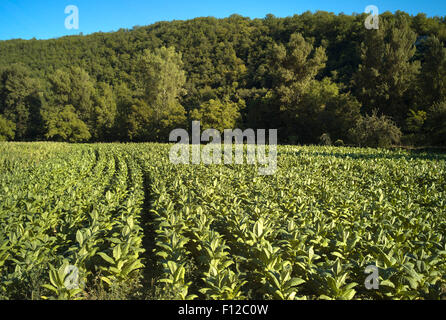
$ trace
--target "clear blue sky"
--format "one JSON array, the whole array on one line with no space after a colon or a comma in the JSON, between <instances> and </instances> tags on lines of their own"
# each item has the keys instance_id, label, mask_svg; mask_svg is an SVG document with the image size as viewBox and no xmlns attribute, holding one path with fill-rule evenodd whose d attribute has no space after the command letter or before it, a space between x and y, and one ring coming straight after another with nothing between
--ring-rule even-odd
<instances>
[{"instance_id":1,"label":"clear blue sky","mask_svg":"<svg viewBox=\"0 0 446 320\"><path fill-rule=\"evenodd\" d=\"M266 14L271 13L279 17L284 17L308 11L322 10L337 13L343 12L347 14L364 12L365 7L369 5L375 5L379 8L379 12L401 10L415 15L420 12L424 12L429 16L446 16L446 0L440 0L329 0L188 0L82 0L0 0L0 40L17 38L28 39L32 38L45 39L82 33L87 34L100 31L105 32L113 31L123 28L131 28L136 25L146 25L159 21L182 20L205 16L226 17L234 13L253 18L263 18ZM76 5L79 9L79 30L66 30L64 21L67 16L64 12L66 5Z\"/></svg>"}]
</instances>

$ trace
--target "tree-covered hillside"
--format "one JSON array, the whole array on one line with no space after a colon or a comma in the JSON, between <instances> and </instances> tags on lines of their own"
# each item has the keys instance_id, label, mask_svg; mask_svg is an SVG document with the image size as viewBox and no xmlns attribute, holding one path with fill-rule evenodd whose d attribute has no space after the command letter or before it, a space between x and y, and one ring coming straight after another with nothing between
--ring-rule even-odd
<instances>
[{"instance_id":1,"label":"tree-covered hillside","mask_svg":"<svg viewBox=\"0 0 446 320\"><path fill-rule=\"evenodd\" d=\"M204 128L278 128L280 141L284 143L354 143L359 145L382 146L397 143L420 145L446 145L446 18L427 18L423 13L413 17L403 12L381 14L379 31L364 28L365 15L337 15L325 12L308 13L280 19L270 15L260 20L234 15L226 19L202 18L185 21L161 22L149 26L85 36L72 36L48 40L18 40L0 41L0 140L115 141L167 141L170 129L190 126L191 120L200 120Z\"/></svg>"}]
</instances>

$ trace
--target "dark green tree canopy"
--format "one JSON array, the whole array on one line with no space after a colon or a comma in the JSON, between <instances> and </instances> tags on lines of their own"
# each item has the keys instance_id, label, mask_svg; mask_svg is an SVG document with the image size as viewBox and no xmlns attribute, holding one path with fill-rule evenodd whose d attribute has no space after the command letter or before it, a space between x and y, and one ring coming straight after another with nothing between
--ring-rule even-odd
<instances>
[{"instance_id":1,"label":"dark green tree canopy","mask_svg":"<svg viewBox=\"0 0 446 320\"><path fill-rule=\"evenodd\" d=\"M57 139L68 141L167 141L169 131L175 128L187 128L193 119L199 119L209 126L278 129L279 142L319 143L321 135L350 143L356 142L349 133L361 118L375 110L392 119L405 135L414 136L417 144L437 144L444 140L435 137L442 132L436 119L442 117L442 104L446 99L446 25L444 17L429 18L424 14L412 16L400 11L380 14L380 30L367 30L363 25L368 14L348 15L317 11L281 18L269 15L262 19L252 19L236 15L223 19L208 17L183 21L161 22L147 26L107 33L100 32L85 36L71 36L48 40L20 40L0 41L0 111L4 139L25 140Z\"/></svg>"}]
</instances>

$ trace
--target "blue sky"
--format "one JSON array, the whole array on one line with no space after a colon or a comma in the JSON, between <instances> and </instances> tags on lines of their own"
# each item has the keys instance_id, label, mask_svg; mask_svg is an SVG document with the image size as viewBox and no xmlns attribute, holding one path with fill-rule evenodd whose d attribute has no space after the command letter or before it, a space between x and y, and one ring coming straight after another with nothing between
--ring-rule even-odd
<instances>
[{"instance_id":1,"label":"blue sky","mask_svg":"<svg viewBox=\"0 0 446 320\"><path fill-rule=\"evenodd\" d=\"M365 7L369 5L375 5L379 8L379 12L401 10L415 15L420 12L424 12L429 16L446 16L446 0L426 0L422 1L404 0L272 0L177 0L48 0L0 0L0 40L17 38L28 39L34 38L45 39L82 33L87 34L100 31L105 32L113 31L123 28L131 28L136 25L146 25L159 21L182 20L205 16L226 17L234 13L253 18L263 18L266 14L271 13L279 17L284 17L308 11L322 10L337 13L343 12L347 14L364 12ZM65 25L65 20L68 15L63 12L68 5L76 5L79 9L79 30L66 30Z\"/></svg>"}]
</instances>

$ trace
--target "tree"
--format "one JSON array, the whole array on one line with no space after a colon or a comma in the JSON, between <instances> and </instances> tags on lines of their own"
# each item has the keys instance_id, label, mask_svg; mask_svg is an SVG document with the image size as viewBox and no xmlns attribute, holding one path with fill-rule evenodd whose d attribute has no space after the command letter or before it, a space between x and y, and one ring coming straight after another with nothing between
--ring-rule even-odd
<instances>
[{"instance_id":1,"label":"tree","mask_svg":"<svg viewBox=\"0 0 446 320\"><path fill-rule=\"evenodd\" d=\"M152 139L156 141L155 138L158 133L156 128L153 123L154 116L155 117L153 108L150 108L144 100L138 99L134 100L129 108L129 113L126 118L126 125L128 138L132 141L147 141Z\"/></svg>"},{"instance_id":2,"label":"tree","mask_svg":"<svg viewBox=\"0 0 446 320\"><path fill-rule=\"evenodd\" d=\"M211 99L201 105L199 109L192 110L191 117L193 120L197 120L201 122L201 126L203 130L210 129L215 129L222 132L226 129L232 129L236 127L240 120L240 109L244 104L243 100L238 103L233 102L227 99L222 101L217 99L217 100Z\"/></svg>"},{"instance_id":3,"label":"tree","mask_svg":"<svg viewBox=\"0 0 446 320\"><path fill-rule=\"evenodd\" d=\"M311 143L318 142L319 137L326 131L326 124L321 122L323 118L322 115L326 110L327 102L331 100L339 94L339 90L336 84L326 78L322 81L311 81L306 89L297 105L294 109L295 113L292 114L294 123L293 127L293 135L296 135L300 143Z\"/></svg>"},{"instance_id":4,"label":"tree","mask_svg":"<svg viewBox=\"0 0 446 320\"><path fill-rule=\"evenodd\" d=\"M327 133L332 137L336 139L347 139L348 135L348 130L354 126L356 121L360 115L360 103L349 93L340 93L339 86L328 78L325 78L321 81L312 81L309 85L305 93L302 95L301 100L295 110L293 132L290 136L295 136L300 143L317 143L320 137L323 133Z\"/></svg>"},{"instance_id":5,"label":"tree","mask_svg":"<svg viewBox=\"0 0 446 320\"><path fill-rule=\"evenodd\" d=\"M115 132L113 132L116 128L117 107L116 100L113 90L111 86L105 83L98 83L93 99L94 103L93 119L94 127L94 136L96 140L103 141L110 141L117 136Z\"/></svg>"},{"instance_id":6,"label":"tree","mask_svg":"<svg viewBox=\"0 0 446 320\"><path fill-rule=\"evenodd\" d=\"M272 71L274 80L273 84L282 105L282 109L286 110L291 109L300 102L300 99L314 80L316 76L324 66L327 58L323 47L319 47L314 50L312 44L304 39L302 35L294 32L291 36L287 46L279 44L274 46L274 57L272 62L273 66Z\"/></svg>"},{"instance_id":7,"label":"tree","mask_svg":"<svg viewBox=\"0 0 446 320\"><path fill-rule=\"evenodd\" d=\"M377 112L375 109L370 116L362 116L358 119L355 127L350 130L351 140L361 147L389 147L393 144L400 142L402 134L400 130L390 118L384 115L378 116Z\"/></svg>"},{"instance_id":8,"label":"tree","mask_svg":"<svg viewBox=\"0 0 446 320\"><path fill-rule=\"evenodd\" d=\"M186 120L185 111L178 99L187 92L183 89L186 80L185 73L182 69L181 53L176 53L173 47L162 47L152 52L146 49L139 59L138 65L139 73L139 90L141 91L143 100L151 110L150 117L144 125L148 125L153 127L153 136L147 138L162 141L168 141L168 132L179 126L184 125Z\"/></svg>"},{"instance_id":9,"label":"tree","mask_svg":"<svg viewBox=\"0 0 446 320\"><path fill-rule=\"evenodd\" d=\"M293 33L287 45L274 45L272 68L272 74L274 90L274 98L278 106L282 119L283 130L286 135L294 134L298 125L296 121L302 110L302 104L303 96L307 93L311 86L316 81L315 78L319 71L325 66L326 57L324 48L319 47L314 50L312 44L306 41L300 33Z\"/></svg>"},{"instance_id":10,"label":"tree","mask_svg":"<svg viewBox=\"0 0 446 320\"><path fill-rule=\"evenodd\" d=\"M438 103L446 99L446 49L437 37L433 36L427 39L424 44L426 49L423 58L424 61L422 65L419 82L422 89L420 96L420 100L419 104L423 106L430 106L436 103Z\"/></svg>"},{"instance_id":11,"label":"tree","mask_svg":"<svg viewBox=\"0 0 446 320\"><path fill-rule=\"evenodd\" d=\"M135 104L134 91L130 89L126 83L122 82L114 86L114 92L116 99L117 115L116 113L114 135L118 140L122 141L126 141L131 140L130 136L133 135L132 130L129 126L130 123L129 118L131 116L132 106Z\"/></svg>"},{"instance_id":12,"label":"tree","mask_svg":"<svg viewBox=\"0 0 446 320\"><path fill-rule=\"evenodd\" d=\"M425 124L425 129L427 132L429 139L431 145L446 146L446 100L435 104L428 110L427 117Z\"/></svg>"},{"instance_id":13,"label":"tree","mask_svg":"<svg viewBox=\"0 0 446 320\"><path fill-rule=\"evenodd\" d=\"M80 142L89 140L91 138L91 134L89 133L87 125L81 120L77 116L75 108L71 105L66 105L61 111L52 114L52 117L47 120L47 133L44 135L49 139L53 139L57 141L76 142Z\"/></svg>"},{"instance_id":14,"label":"tree","mask_svg":"<svg viewBox=\"0 0 446 320\"><path fill-rule=\"evenodd\" d=\"M15 125L12 121L8 120L1 115L0 116L0 141L6 141L13 140L15 135Z\"/></svg>"},{"instance_id":15,"label":"tree","mask_svg":"<svg viewBox=\"0 0 446 320\"><path fill-rule=\"evenodd\" d=\"M425 128L425 124L427 117L427 112L422 110L418 110L410 109L406 119L405 126L404 144L409 145L422 145L426 143L426 139Z\"/></svg>"},{"instance_id":16,"label":"tree","mask_svg":"<svg viewBox=\"0 0 446 320\"><path fill-rule=\"evenodd\" d=\"M332 144L332 141L330 135L327 133L325 133L320 136L319 141L320 145L329 146L333 145Z\"/></svg>"},{"instance_id":17,"label":"tree","mask_svg":"<svg viewBox=\"0 0 446 320\"><path fill-rule=\"evenodd\" d=\"M55 130L57 127L57 136L65 141L65 137L69 137L72 135L70 125L65 125L66 122L74 121L76 124L78 119L85 125L87 125L88 131L93 128L93 102L94 86L87 72L79 67L72 67L66 70L58 69L49 77L49 90L46 97L46 102L41 111L42 116L45 122L46 129L52 128L53 132L46 131L46 137L56 137ZM61 132L65 128L70 131L65 133ZM60 122L60 126L55 124ZM73 111L74 115L71 114Z\"/></svg>"},{"instance_id":18,"label":"tree","mask_svg":"<svg viewBox=\"0 0 446 320\"><path fill-rule=\"evenodd\" d=\"M211 87L216 88L220 95L218 96L230 96L242 83L245 79L246 73L246 67L243 61L237 57L237 53L230 42L220 42L215 49L216 53L215 56L215 66L216 76L213 77Z\"/></svg>"},{"instance_id":19,"label":"tree","mask_svg":"<svg viewBox=\"0 0 446 320\"><path fill-rule=\"evenodd\" d=\"M39 110L41 106L40 89L40 84L38 80L31 77L30 72L27 68L20 64L14 64L1 70L0 71L0 114L3 114L5 118L13 122L16 128L15 134L16 140L21 140L34 138L39 134L41 123L39 117Z\"/></svg>"},{"instance_id":20,"label":"tree","mask_svg":"<svg viewBox=\"0 0 446 320\"><path fill-rule=\"evenodd\" d=\"M73 107L77 118L85 124L91 137L100 141L110 141L113 137L113 132L117 111L116 100L110 85L101 82L99 83L92 79L86 71L78 67L72 67L66 70L58 69L49 79L50 87L50 91L47 96L47 102L42 111L42 115L49 128L48 121L52 120L53 116L63 113L68 114L69 106ZM70 137L70 132L66 134Z\"/></svg>"},{"instance_id":21,"label":"tree","mask_svg":"<svg viewBox=\"0 0 446 320\"><path fill-rule=\"evenodd\" d=\"M380 21L380 26L378 30L368 30L361 48L361 64L353 79L356 90L356 95L363 106L364 112L368 113L375 109L384 114L392 116L399 124L403 123L405 116L408 112L408 108L413 102L409 96L410 90L414 85L420 66L419 61L411 61L416 50L414 45L416 40L416 35L410 28L409 24L405 18L386 20L382 18Z\"/></svg>"},{"instance_id":22,"label":"tree","mask_svg":"<svg viewBox=\"0 0 446 320\"><path fill-rule=\"evenodd\" d=\"M50 95L48 98L48 106L50 111L55 111L57 112L69 105L73 106L78 117L89 126L89 130L92 130L94 126L94 116L95 108L94 104L95 86L95 82L86 71L79 67L72 67L66 70L59 69L49 78L51 90Z\"/></svg>"},{"instance_id":23,"label":"tree","mask_svg":"<svg viewBox=\"0 0 446 320\"><path fill-rule=\"evenodd\" d=\"M332 137L335 139L348 140L349 136L349 130L354 127L357 121L361 116L360 112L361 106L357 99L349 93L343 93L334 96L327 100L325 107L319 118L320 127Z\"/></svg>"}]
</instances>

